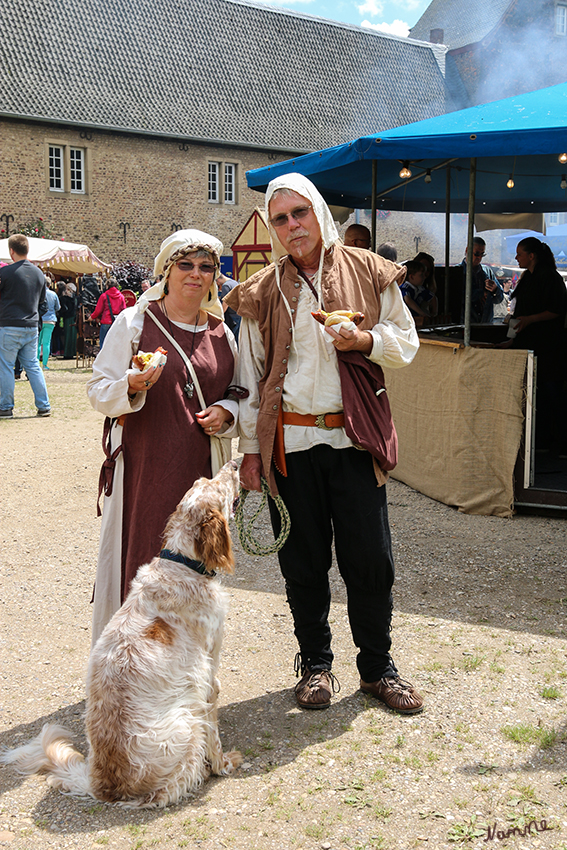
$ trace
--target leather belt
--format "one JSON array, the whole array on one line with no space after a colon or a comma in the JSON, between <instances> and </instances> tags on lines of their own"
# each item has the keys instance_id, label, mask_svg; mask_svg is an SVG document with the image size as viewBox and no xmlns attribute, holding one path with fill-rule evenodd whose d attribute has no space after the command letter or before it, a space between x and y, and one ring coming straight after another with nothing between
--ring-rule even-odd
<instances>
[{"instance_id":1,"label":"leather belt","mask_svg":"<svg viewBox=\"0 0 567 850\"><path fill-rule=\"evenodd\" d=\"M304 415L292 412L283 411L283 424L308 426L320 428L324 430L331 430L334 428L344 427L344 413L330 413L315 415L306 414Z\"/></svg>"}]
</instances>

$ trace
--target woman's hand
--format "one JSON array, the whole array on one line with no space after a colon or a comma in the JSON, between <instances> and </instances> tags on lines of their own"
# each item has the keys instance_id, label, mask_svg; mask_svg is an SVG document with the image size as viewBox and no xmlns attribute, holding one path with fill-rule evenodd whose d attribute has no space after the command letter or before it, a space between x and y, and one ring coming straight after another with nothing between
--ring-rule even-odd
<instances>
[{"instance_id":1,"label":"woman's hand","mask_svg":"<svg viewBox=\"0 0 567 850\"><path fill-rule=\"evenodd\" d=\"M158 380L162 373L163 365L156 367L151 367L144 372L132 374L128 375L129 394L134 394L138 392L143 392L149 390Z\"/></svg>"},{"instance_id":2,"label":"woman's hand","mask_svg":"<svg viewBox=\"0 0 567 850\"><path fill-rule=\"evenodd\" d=\"M215 435L222 429L225 423L230 424L234 419L232 413L220 405L213 405L195 414L198 423L205 431L208 435Z\"/></svg>"}]
</instances>

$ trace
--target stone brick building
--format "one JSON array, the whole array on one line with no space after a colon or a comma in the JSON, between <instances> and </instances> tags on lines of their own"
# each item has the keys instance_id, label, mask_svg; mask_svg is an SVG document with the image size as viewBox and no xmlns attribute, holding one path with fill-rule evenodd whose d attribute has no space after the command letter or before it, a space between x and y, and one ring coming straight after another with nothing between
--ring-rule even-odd
<instances>
[{"instance_id":1,"label":"stone brick building","mask_svg":"<svg viewBox=\"0 0 567 850\"><path fill-rule=\"evenodd\" d=\"M89 244L103 261L135 260L149 265L162 239L176 228L194 226L213 232L225 243L225 254L260 198L246 187L245 170L373 132L467 106L467 98L454 63L443 46L412 41L241 0L134 0L126 7L117 0L76 0L72 5L50 0L31 8L26 0L1 5L2 33L1 57L4 84L0 90L0 213L16 226L40 216L57 237Z\"/></svg>"}]
</instances>

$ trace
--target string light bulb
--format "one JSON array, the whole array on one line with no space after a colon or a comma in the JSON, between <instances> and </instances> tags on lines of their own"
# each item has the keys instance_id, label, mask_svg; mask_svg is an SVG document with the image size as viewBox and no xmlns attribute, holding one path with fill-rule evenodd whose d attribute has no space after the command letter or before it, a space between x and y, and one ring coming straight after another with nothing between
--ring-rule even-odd
<instances>
[{"instance_id":1,"label":"string light bulb","mask_svg":"<svg viewBox=\"0 0 567 850\"><path fill-rule=\"evenodd\" d=\"M431 173L431 169L427 169L426 174L424 178L424 182L428 184L429 182L430 184L432 180Z\"/></svg>"},{"instance_id":2,"label":"string light bulb","mask_svg":"<svg viewBox=\"0 0 567 850\"><path fill-rule=\"evenodd\" d=\"M567 177L564 173L561 177L560 188L563 189L567 189Z\"/></svg>"},{"instance_id":3,"label":"string light bulb","mask_svg":"<svg viewBox=\"0 0 567 850\"><path fill-rule=\"evenodd\" d=\"M407 179L411 177L412 173L408 166L409 165L408 161L405 161L402 168L399 173L399 177L402 179Z\"/></svg>"},{"instance_id":4,"label":"string light bulb","mask_svg":"<svg viewBox=\"0 0 567 850\"><path fill-rule=\"evenodd\" d=\"M561 153L558 158L559 162L562 163L567 163L567 153Z\"/></svg>"},{"instance_id":5,"label":"string light bulb","mask_svg":"<svg viewBox=\"0 0 567 850\"><path fill-rule=\"evenodd\" d=\"M514 187L515 183L512 175L510 175L509 179L506 184L509 189L515 188Z\"/></svg>"}]
</instances>

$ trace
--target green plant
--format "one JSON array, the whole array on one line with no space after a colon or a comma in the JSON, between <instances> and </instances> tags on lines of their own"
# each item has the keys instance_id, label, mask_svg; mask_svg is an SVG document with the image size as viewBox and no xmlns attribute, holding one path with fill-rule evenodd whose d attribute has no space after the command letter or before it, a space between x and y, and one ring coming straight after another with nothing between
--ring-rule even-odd
<instances>
[{"instance_id":1,"label":"green plant","mask_svg":"<svg viewBox=\"0 0 567 850\"><path fill-rule=\"evenodd\" d=\"M487 834L488 824L479 821L476 815L472 815L469 820L461 823L455 823L448 831L447 837L449 842L457 842L461 843L470 842Z\"/></svg>"},{"instance_id":2,"label":"green plant","mask_svg":"<svg viewBox=\"0 0 567 850\"><path fill-rule=\"evenodd\" d=\"M462 667L465 672L472 672L478 669L482 663L485 659L485 656L481 655L465 655L462 662Z\"/></svg>"},{"instance_id":3,"label":"green plant","mask_svg":"<svg viewBox=\"0 0 567 850\"><path fill-rule=\"evenodd\" d=\"M57 238L41 217L29 221L22 225L14 232L21 233L29 237L53 240L57 239ZM0 233L4 233L3 229Z\"/></svg>"},{"instance_id":4,"label":"green plant","mask_svg":"<svg viewBox=\"0 0 567 850\"><path fill-rule=\"evenodd\" d=\"M561 698L562 693L557 687L553 686L547 686L542 689L541 694L542 698L546 699L555 700Z\"/></svg>"},{"instance_id":5,"label":"green plant","mask_svg":"<svg viewBox=\"0 0 567 850\"><path fill-rule=\"evenodd\" d=\"M546 749L554 745L557 739L557 732L553 729L547 730L543 727L539 727L528 724L518 724L514 726L504 726L501 730L504 736L509 740L519 744L533 744L537 745L542 749Z\"/></svg>"}]
</instances>

